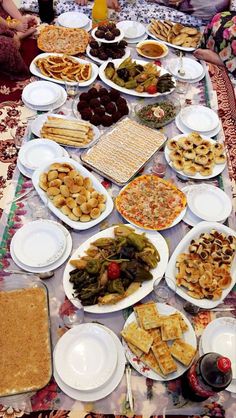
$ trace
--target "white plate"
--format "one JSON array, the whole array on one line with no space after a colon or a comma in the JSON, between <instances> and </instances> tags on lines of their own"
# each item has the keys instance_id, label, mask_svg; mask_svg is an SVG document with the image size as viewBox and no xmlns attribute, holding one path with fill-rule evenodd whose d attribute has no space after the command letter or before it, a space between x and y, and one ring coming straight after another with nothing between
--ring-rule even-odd
<instances>
[{"instance_id":1,"label":"white plate","mask_svg":"<svg viewBox=\"0 0 236 418\"><path fill-rule=\"evenodd\" d=\"M54 103L59 99L60 95L60 90L56 88L56 85L50 82L44 81L36 81L29 84L23 89L22 96L26 102L27 101L30 104L36 106L43 106L48 105Z\"/></svg>"},{"instance_id":2,"label":"white plate","mask_svg":"<svg viewBox=\"0 0 236 418\"><path fill-rule=\"evenodd\" d=\"M199 223L203 221L202 219L197 216L191 211L189 207L187 207L187 210L185 215L183 219L183 221L187 224L191 226L195 226ZM187 195L189 191L193 188L198 187L198 185L190 185L182 188L181 190ZM224 219L218 222L224 223L226 219Z\"/></svg>"},{"instance_id":3,"label":"white plate","mask_svg":"<svg viewBox=\"0 0 236 418\"><path fill-rule=\"evenodd\" d=\"M68 395L70 398L85 402L93 402L104 398L114 391L120 382L124 374L125 364L126 361L123 347L118 337L108 328L99 325L100 327L105 329L113 338L115 343L118 356L117 366L111 379L103 386L93 391L80 391L72 388L64 383L60 378L57 372L56 368L54 368L54 377L58 385L64 393ZM76 335L78 327L71 328ZM55 359L57 345L54 350L54 357Z\"/></svg>"},{"instance_id":4,"label":"white plate","mask_svg":"<svg viewBox=\"0 0 236 418\"><path fill-rule=\"evenodd\" d=\"M145 40L147 41L142 41L137 44L136 46L136 50L138 54L148 59L153 60L157 59L158 60L162 58L163 58L168 55L169 51L168 47L166 45L162 44L155 40ZM139 49L144 45L148 45L146 44L161 45L162 51L163 51L161 55L154 57L156 56L151 57L147 55L146 56L144 52Z\"/></svg>"},{"instance_id":5,"label":"white plate","mask_svg":"<svg viewBox=\"0 0 236 418\"><path fill-rule=\"evenodd\" d=\"M236 393L236 379L232 379L231 383L225 390L230 392L232 393ZM202 336L199 341L199 355L201 356L205 354L207 354L203 351L202 344Z\"/></svg>"},{"instance_id":6,"label":"white plate","mask_svg":"<svg viewBox=\"0 0 236 418\"><path fill-rule=\"evenodd\" d=\"M182 122L180 118L179 114L178 114L175 119L175 122L178 129L182 132L186 134L191 133L192 131L192 129L187 128ZM219 123L219 125L213 130L209 131L201 132L201 135L207 137L208 139L217 135L221 129L221 123ZM197 129L196 132L199 132Z\"/></svg>"},{"instance_id":7,"label":"white plate","mask_svg":"<svg viewBox=\"0 0 236 418\"><path fill-rule=\"evenodd\" d=\"M146 32L150 37L159 41L163 43L168 46L173 47L171 48L177 49L188 52L194 51L197 47L186 47L178 46L173 44L160 39L156 36L150 32L149 28L149 24L146 28Z\"/></svg>"},{"instance_id":8,"label":"white plate","mask_svg":"<svg viewBox=\"0 0 236 418\"><path fill-rule=\"evenodd\" d=\"M183 68L185 72L185 76L181 76L178 72L180 68L180 61L179 59L175 59L171 60L168 66L168 70L176 77L179 79L184 80L189 80L193 81L205 74L205 71L202 65L197 61L193 59L183 57Z\"/></svg>"},{"instance_id":9,"label":"white plate","mask_svg":"<svg viewBox=\"0 0 236 418\"><path fill-rule=\"evenodd\" d=\"M137 357L132 353L127 344L123 339L122 341L125 348L126 356L129 361L134 368L141 374L146 377L152 379L156 381L167 381L175 379L183 374L188 368L180 363L177 363L178 367L177 371L168 375L164 377L158 374L143 363L141 361L137 361ZM188 326L188 330L183 333L183 340L189 344L190 344L195 348L197 348L197 342L195 333L193 328L190 322L184 314L173 307L169 305L161 303L156 303L158 311L161 315L169 315L178 312L181 314ZM137 322L134 311L128 318L124 324L124 328L132 322ZM167 342L169 346L172 344L172 340L171 342Z\"/></svg>"},{"instance_id":10,"label":"white plate","mask_svg":"<svg viewBox=\"0 0 236 418\"><path fill-rule=\"evenodd\" d=\"M197 187L192 188L188 193L187 198L188 205L191 211L197 216L204 220L209 221L217 222L221 221L229 216L232 210L232 203L228 195L224 191L217 187L210 185L202 184Z\"/></svg>"},{"instance_id":11,"label":"white plate","mask_svg":"<svg viewBox=\"0 0 236 418\"><path fill-rule=\"evenodd\" d=\"M215 177L221 173L224 169L226 165L226 162L222 164L215 164L213 168L212 174L208 176L202 176L199 172L194 175L186 175L183 171L179 171L174 168L170 159L170 154L171 152L166 145L164 150L164 154L167 162L173 170L180 174L186 178L191 178L196 180L200 180L209 179ZM211 143L215 144L217 142L216 141L204 135L201 135L204 140L208 140ZM182 135L176 135L173 139L177 140L185 136L185 135L180 134ZM192 131L188 132L191 133Z\"/></svg>"},{"instance_id":12,"label":"white plate","mask_svg":"<svg viewBox=\"0 0 236 418\"><path fill-rule=\"evenodd\" d=\"M176 248L169 261L165 274L166 282L171 289L171 283L175 282L175 278L177 273L176 265L176 261L179 254L183 253L188 252L188 248L190 244L193 239L198 239L201 233L207 233L214 229L220 232L224 233L228 235L232 235L236 237L236 233L231 229L219 223L213 222L201 222L196 226L191 229L184 237L180 242ZM229 293L233 287L236 281L236 262L235 257L231 267L231 272L232 280L231 285L222 291L222 297L218 300L213 301L205 298L203 299L196 299L189 296L185 290L181 287L176 286L176 293L184 299L188 301L201 308L210 309L215 307L222 303L224 299Z\"/></svg>"},{"instance_id":13,"label":"white plate","mask_svg":"<svg viewBox=\"0 0 236 418\"><path fill-rule=\"evenodd\" d=\"M214 129L216 129L219 124L219 119L217 114L213 110L208 107L200 105L191 105L182 109L179 114L181 121L186 127L195 131L202 132L211 131Z\"/></svg>"},{"instance_id":14,"label":"white plate","mask_svg":"<svg viewBox=\"0 0 236 418\"><path fill-rule=\"evenodd\" d=\"M146 29L144 25L142 23L135 21L121 21L116 24L118 29L123 31L126 38L132 40L141 37L145 34Z\"/></svg>"},{"instance_id":15,"label":"white plate","mask_svg":"<svg viewBox=\"0 0 236 418\"><path fill-rule=\"evenodd\" d=\"M63 54L55 53L43 53L38 55L33 59L33 60L30 65L30 70L32 74L40 78L60 84L65 84L65 81L61 80L54 79L54 78L43 75L35 63L39 58L45 58L49 56L63 56ZM80 87L84 87L88 86L94 82L98 75L98 68L95 64L79 58L75 57L73 57L74 60L80 63L85 64L91 64L92 68L91 78L88 80L82 83L83 82L79 82ZM78 84L78 82L71 82L67 84L75 85Z\"/></svg>"},{"instance_id":16,"label":"white plate","mask_svg":"<svg viewBox=\"0 0 236 418\"><path fill-rule=\"evenodd\" d=\"M92 323L87 323L76 326L76 333L73 328L67 332L59 339L55 353L54 360L55 367L61 379L69 386L74 389L90 391L101 387L108 381L116 369L117 361L117 352L115 343L110 333L100 326Z\"/></svg>"},{"instance_id":17,"label":"white plate","mask_svg":"<svg viewBox=\"0 0 236 418\"><path fill-rule=\"evenodd\" d=\"M47 221L53 223L57 225L63 232L66 238L66 247L65 251L61 257L55 262L50 265L50 270L54 270L61 266L67 259L69 256L71 252L72 248L72 240L70 234L65 227L53 221ZM13 246L14 244L14 236L11 241L10 248L10 253L13 260L17 266L26 271L36 273L41 273L48 272L48 266L46 267L31 267L19 261L14 252Z\"/></svg>"},{"instance_id":18,"label":"white plate","mask_svg":"<svg viewBox=\"0 0 236 418\"><path fill-rule=\"evenodd\" d=\"M95 34L95 33L98 28L97 27L92 30L91 35L96 41L103 43L111 44L121 41L124 37L124 33L122 29L120 29L120 35L115 37L115 39L110 41L102 38L98 38Z\"/></svg>"},{"instance_id":19,"label":"white plate","mask_svg":"<svg viewBox=\"0 0 236 418\"><path fill-rule=\"evenodd\" d=\"M122 87L119 86L110 80L105 76L105 69L107 65L107 61L100 66L99 71L99 75L102 81L109 86L123 93L139 97L156 97L170 94L174 91L175 87L168 91L164 93L160 93L150 94L146 92L141 93L137 92L133 89L129 89ZM113 60L113 62L116 69L123 61L123 57L122 59L119 59ZM160 75L169 74L167 70L163 69L162 67L158 67L160 70ZM142 60L136 60L135 58L136 63L141 65L145 65L149 62ZM175 81L173 78L174 84L175 85L176 85Z\"/></svg>"},{"instance_id":20,"label":"white plate","mask_svg":"<svg viewBox=\"0 0 236 418\"><path fill-rule=\"evenodd\" d=\"M64 88L61 87L59 99L53 104L45 106L35 106L31 105L22 98L23 103L29 108L36 111L52 111L60 107L66 102L67 98L67 93Z\"/></svg>"},{"instance_id":21,"label":"white plate","mask_svg":"<svg viewBox=\"0 0 236 418\"><path fill-rule=\"evenodd\" d=\"M32 267L44 267L56 262L63 254L66 248L66 239L64 234L60 227L57 227L57 225L46 220L38 220L36 221L30 222L18 230L14 236L13 248L15 256L17 257L20 262Z\"/></svg>"},{"instance_id":22,"label":"white plate","mask_svg":"<svg viewBox=\"0 0 236 418\"><path fill-rule=\"evenodd\" d=\"M41 164L51 160L55 158L63 157L63 148L54 141L48 139L36 138L38 139L31 140L25 143L21 148L19 152L19 156L18 157L20 161L27 169L34 170L38 168Z\"/></svg>"},{"instance_id":23,"label":"white plate","mask_svg":"<svg viewBox=\"0 0 236 418\"><path fill-rule=\"evenodd\" d=\"M132 44L136 44L147 39L148 38L148 34L146 32L144 35L136 38L132 38L134 39L124 37L124 39L127 43Z\"/></svg>"},{"instance_id":24,"label":"white plate","mask_svg":"<svg viewBox=\"0 0 236 418\"><path fill-rule=\"evenodd\" d=\"M17 166L19 170L21 173L22 174L26 177L31 179L33 174L33 171L26 168L22 165L19 159L17 159Z\"/></svg>"},{"instance_id":25,"label":"white plate","mask_svg":"<svg viewBox=\"0 0 236 418\"><path fill-rule=\"evenodd\" d=\"M49 115L50 116L57 117L62 119L77 120L79 119L72 116L67 116L56 114L50 113L46 114L45 114L39 115L36 119L35 118L31 124L31 129L32 133L36 136L41 136L41 130ZM75 147L71 146L66 146L68 148L88 148L94 144L100 136L101 134L100 130L95 126L91 124L90 124L92 129L94 133L94 137L92 141L84 146L80 146ZM65 145L60 145L64 147ZM81 122L83 123L82 119Z\"/></svg>"},{"instance_id":26,"label":"white plate","mask_svg":"<svg viewBox=\"0 0 236 418\"><path fill-rule=\"evenodd\" d=\"M111 305L98 305L84 306L85 312L97 313L102 313L115 312L126 308L133 305L146 296L153 290L153 284L156 279L160 281L165 271L168 262L169 252L167 244L162 235L155 231L145 232L146 236L157 249L160 255L160 260L157 267L149 271L153 274L153 279L142 283L142 285L136 292L115 304ZM84 255L86 250L88 249L91 243L100 238L110 237L114 237L114 227L111 227L94 235L78 247L72 255L71 259L75 259ZM66 265L63 276L63 283L65 294L69 299L73 299L73 285L69 281L69 273L75 269L69 262ZM142 229L135 227L135 232L142 234L144 232Z\"/></svg>"},{"instance_id":27,"label":"white plate","mask_svg":"<svg viewBox=\"0 0 236 418\"><path fill-rule=\"evenodd\" d=\"M220 354L230 359L231 363L232 371L233 378L236 379L236 319L231 317L222 317L214 320L208 324L203 333L201 339L202 347L204 354L210 352L215 352Z\"/></svg>"},{"instance_id":28,"label":"white plate","mask_svg":"<svg viewBox=\"0 0 236 418\"><path fill-rule=\"evenodd\" d=\"M112 58L109 57L108 60L105 61L98 58L99 57L95 57L90 53L91 49L90 45L89 44L86 49L86 53L88 57L99 64L103 64L105 62L112 61ZM123 59L125 59L129 57L131 53L131 51L127 46L125 49L125 53L122 58Z\"/></svg>"},{"instance_id":29,"label":"white plate","mask_svg":"<svg viewBox=\"0 0 236 418\"><path fill-rule=\"evenodd\" d=\"M40 175L48 170L50 165L49 163L43 165L38 169L34 173L32 177L32 181L35 188L37 192L42 200L54 214L66 224L72 228L76 230L85 230L90 228L101 222L103 220L110 214L113 209L113 201L107 191L97 179L94 175L89 172L89 171L76 161L70 158L58 158L51 161L51 163L68 163L80 172L83 177L89 177L92 181L94 189L100 193L104 194L106 197L106 209L99 217L88 222L79 222L70 220L68 216L64 215L59 209L54 206L52 202L48 197L46 193L39 187L39 181Z\"/></svg>"},{"instance_id":30,"label":"white plate","mask_svg":"<svg viewBox=\"0 0 236 418\"><path fill-rule=\"evenodd\" d=\"M89 18L84 14L79 12L73 11L69 12L65 12L58 16L57 20L60 25L64 27L71 28L84 28L89 22Z\"/></svg>"}]
</instances>

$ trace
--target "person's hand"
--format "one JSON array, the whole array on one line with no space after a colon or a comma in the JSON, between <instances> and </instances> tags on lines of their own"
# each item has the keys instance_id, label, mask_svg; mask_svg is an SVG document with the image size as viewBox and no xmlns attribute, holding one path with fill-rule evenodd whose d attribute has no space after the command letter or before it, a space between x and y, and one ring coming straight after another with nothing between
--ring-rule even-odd
<instances>
[{"instance_id":1,"label":"person's hand","mask_svg":"<svg viewBox=\"0 0 236 418\"><path fill-rule=\"evenodd\" d=\"M79 5L83 6L87 5L88 1L89 0L75 0L75 2Z\"/></svg>"},{"instance_id":2,"label":"person's hand","mask_svg":"<svg viewBox=\"0 0 236 418\"><path fill-rule=\"evenodd\" d=\"M27 16L23 16L23 22L24 20L26 21L28 26L27 27L29 28L38 26L38 21L36 17L32 15L25 15Z\"/></svg>"},{"instance_id":3,"label":"person's hand","mask_svg":"<svg viewBox=\"0 0 236 418\"><path fill-rule=\"evenodd\" d=\"M25 21L20 21L15 23L14 28L16 31L21 32L25 32L28 28L28 22L24 20Z\"/></svg>"},{"instance_id":4,"label":"person's hand","mask_svg":"<svg viewBox=\"0 0 236 418\"><path fill-rule=\"evenodd\" d=\"M107 7L111 9L114 9L115 11L119 11L120 9L119 1L117 0L107 0Z\"/></svg>"},{"instance_id":5,"label":"person's hand","mask_svg":"<svg viewBox=\"0 0 236 418\"><path fill-rule=\"evenodd\" d=\"M185 0L169 0L168 5L173 6L178 6Z\"/></svg>"}]
</instances>

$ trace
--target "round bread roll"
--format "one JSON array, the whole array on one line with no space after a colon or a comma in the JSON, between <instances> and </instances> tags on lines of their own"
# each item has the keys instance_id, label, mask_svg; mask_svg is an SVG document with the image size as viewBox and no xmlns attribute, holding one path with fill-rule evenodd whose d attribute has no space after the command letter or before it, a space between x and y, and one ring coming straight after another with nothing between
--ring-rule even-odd
<instances>
[{"instance_id":1,"label":"round bread roll","mask_svg":"<svg viewBox=\"0 0 236 418\"><path fill-rule=\"evenodd\" d=\"M76 203L79 205L83 205L81 204L86 203L86 197L83 195L79 194L76 198Z\"/></svg>"},{"instance_id":2,"label":"round bread roll","mask_svg":"<svg viewBox=\"0 0 236 418\"><path fill-rule=\"evenodd\" d=\"M197 155L195 159L195 162L199 164L203 165L207 164L208 159L206 155Z\"/></svg>"},{"instance_id":3,"label":"round bread roll","mask_svg":"<svg viewBox=\"0 0 236 418\"><path fill-rule=\"evenodd\" d=\"M184 167L183 170L184 174L194 176L196 173L197 172L195 167L193 163L192 165L191 165L188 167Z\"/></svg>"},{"instance_id":4,"label":"round bread roll","mask_svg":"<svg viewBox=\"0 0 236 418\"><path fill-rule=\"evenodd\" d=\"M63 196L68 197L70 196L70 192L68 187L65 185L61 185L60 187L60 191Z\"/></svg>"},{"instance_id":5,"label":"round bread roll","mask_svg":"<svg viewBox=\"0 0 236 418\"><path fill-rule=\"evenodd\" d=\"M203 176L207 176L211 175L213 171L212 166L205 166L200 170L200 174Z\"/></svg>"},{"instance_id":6,"label":"round bread roll","mask_svg":"<svg viewBox=\"0 0 236 418\"><path fill-rule=\"evenodd\" d=\"M176 161L174 160L178 159L182 157L182 151L178 150L174 150L176 151L172 151L170 154L170 157L171 161Z\"/></svg>"},{"instance_id":7,"label":"round bread roll","mask_svg":"<svg viewBox=\"0 0 236 418\"><path fill-rule=\"evenodd\" d=\"M69 189L72 194L74 193L78 193L80 191L81 187L82 186L79 186L73 183L70 187L69 185Z\"/></svg>"},{"instance_id":8,"label":"round bread roll","mask_svg":"<svg viewBox=\"0 0 236 418\"><path fill-rule=\"evenodd\" d=\"M98 206L98 200L94 198L90 198L92 199L89 199L87 203L93 208L94 208Z\"/></svg>"},{"instance_id":9,"label":"round bread roll","mask_svg":"<svg viewBox=\"0 0 236 418\"><path fill-rule=\"evenodd\" d=\"M74 183L79 186L83 186L83 177L81 175L77 175L74 179Z\"/></svg>"},{"instance_id":10,"label":"round bread roll","mask_svg":"<svg viewBox=\"0 0 236 418\"><path fill-rule=\"evenodd\" d=\"M182 142L181 140L181 144L182 148L186 151L189 151L193 149L193 143L189 138L185 138Z\"/></svg>"},{"instance_id":11,"label":"round bread roll","mask_svg":"<svg viewBox=\"0 0 236 418\"><path fill-rule=\"evenodd\" d=\"M198 133L194 132L192 133L188 136L191 141L192 141L195 146L197 146L201 145L202 141L203 141L201 136Z\"/></svg>"},{"instance_id":12,"label":"round bread roll","mask_svg":"<svg viewBox=\"0 0 236 418\"><path fill-rule=\"evenodd\" d=\"M58 171L54 170L50 171L49 170L47 177L48 177L48 181L51 181L58 178Z\"/></svg>"},{"instance_id":13,"label":"round bread roll","mask_svg":"<svg viewBox=\"0 0 236 418\"><path fill-rule=\"evenodd\" d=\"M66 205L71 209L75 208L76 207L76 203L75 199L74 199L71 197L67 197L66 200Z\"/></svg>"},{"instance_id":14,"label":"round bread roll","mask_svg":"<svg viewBox=\"0 0 236 418\"><path fill-rule=\"evenodd\" d=\"M62 180L64 179L64 177L68 174L64 173L58 173L58 178Z\"/></svg>"},{"instance_id":15,"label":"round bread roll","mask_svg":"<svg viewBox=\"0 0 236 418\"><path fill-rule=\"evenodd\" d=\"M61 208L62 213L66 215L67 216L72 213L71 209L66 205L63 205Z\"/></svg>"},{"instance_id":16,"label":"round bread roll","mask_svg":"<svg viewBox=\"0 0 236 418\"><path fill-rule=\"evenodd\" d=\"M215 163L217 164L221 164L225 163L226 159L226 156L223 154L218 155L220 156L215 156Z\"/></svg>"},{"instance_id":17,"label":"round bread roll","mask_svg":"<svg viewBox=\"0 0 236 418\"><path fill-rule=\"evenodd\" d=\"M183 156L184 158L194 160L196 156L196 155L194 150L187 150L183 152Z\"/></svg>"},{"instance_id":18,"label":"round bread roll","mask_svg":"<svg viewBox=\"0 0 236 418\"><path fill-rule=\"evenodd\" d=\"M89 189L87 188L92 187L92 180L90 178L86 177L83 179L83 184L86 189Z\"/></svg>"},{"instance_id":19,"label":"round bread roll","mask_svg":"<svg viewBox=\"0 0 236 418\"><path fill-rule=\"evenodd\" d=\"M79 217L75 216L72 211L68 216L71 220L76 221L80 220L79 219Z\"/></svg>"},{"instance_id":20,"label":"round bread roll","mask_svg":"<svg viewBox=\"0 0 236 418\"><path fill-rule=\"evenodd\" d=\"M206 155L209 151L209 147L208 147L204 145L198 145L200 146L196 147L195 151L197 155Z\"/></svg>"},{"instance_id":21,"label":"round bread roll","mask_svg":"<svg viewBox=\"0 0 236 418\"><path fill-rule=\"evenodd\" d=\"M172 150L176 150L178 148L178 144L176 140L174 139L170 139L167 143L167 145L168 149Z\"/></svg>"},{"instance_id":22,"label":"round bread roll","mask_svg":"<svg viewBox=\"0 0 236 418\"><path fill-rule=\"evenodd\" d=\"M66 176L65 176L63 180L65 185L69 187L70 188L73 184L74 186L74 182L72 178L71 179L68 175Z\"/></svg>"},{"instance_id":23,"label":"round bread roll","mask_svg":"<svg viewBox=\"0 0 236 418\"><path fill-rule=\"evenodd\" d=\"M89 214L92 208L91 207L91 206L86 203L82 203L84 204L80 205L80 208L83 214Z\"/></svg>"},{"instance_id":24,"label":"round bread roll","mask_svg":"<svg viewBox=\"0 0 236 418\"><path fill-rule=\"evenodd\" d=\"M99 202L98 207L100 210L100 212L102 212L106 209L106 205L104 203L100 203Z\"/></svg>"},{"instance_id":25,"label":"round bread roll","mask_svg":"<svg viewBox=\"0 0 236 418\"><path fill-rule=\"evenodd\" d=\"M80 220L82 222L87 222L91 220L91 219L90 215L84 214L80 217L79 221Z\"/></svg>"},{"instance_id":26,"label":"round bread roll","mask_svg":"<svg viewBox=\"0 0 236 418\"><path fill-rule=\"evenodd\" d=\"M174 160L172 164L174 168L178 171L182 171L184 167L184 161L181 159L177 159L175 160Z\"/></svg>"},{"instance_id":27,"label":"round bread roll","mask_svg":"<svg viewBox=\"0 0 236 418\"><path fill-rule=\"evenodd\" d=\"M58 178L49 182L49 187L56 187L60 188L60 187L62 184L62 180L61 180Z\"/></svg>"},{"instance_id":28,"label":"round bread roll","mask_svg":"<svg viewBox=\"0 0 236 418\"><path fill-rule=\"evenodd\" d=\"M59 194L53 198L53 204L58 208L60 208L66 204L66 201L65 197L60 194Z\"/></svg>"},{"instance_id":29,"label":"round bread roll","mask_svg":"<svg viewBox=\"0 0 236 418\"><path fill-rule=\"evenodd\" d=\"M77 217L80 218L82 216L82 212L79 206L77 206L72 209L72 213Z\"/></svg>"},{"instance_id":30,"label":"round bread roll","mask_svg":"<svg viewBox=\"0 0 236 418\"><path fill-rule=\"evenodd\" d=\"M74 169L70 171L68 175L70 178L74 179L78 174L77 170Z\"/></svg>"},{"instance_id":31,"label":"round bread roll","mask_svg":"<svg viewBox=\"0 0 236 418\"><path fill-rule=\"evenodd\" d=\"M57 187L49 187L47 190L47 195L50 196L55 196L59 194L60 194L60 189Z\"/></svg>"},{"instance_id":32,"label":"round bread roll","mask_svg":"<svg viewBox=\"0 0 236 418\"><path fill-rule=\"evenodd\" d=\"M91 218L94 219L98 218L99 217L101 213L99 208L97 207L95 208L93 208L90 213Z\"/></svg>"}]
</instances>

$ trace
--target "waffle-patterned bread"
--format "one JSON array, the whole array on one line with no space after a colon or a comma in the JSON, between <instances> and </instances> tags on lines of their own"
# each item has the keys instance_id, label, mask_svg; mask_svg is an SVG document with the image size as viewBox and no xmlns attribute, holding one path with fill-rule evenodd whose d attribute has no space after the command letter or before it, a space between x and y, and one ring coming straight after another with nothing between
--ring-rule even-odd
<instances>
[{"instance_id":1,"label":"waffle-patterned bread","mask_svg":"<svg viewBox=\"0 0 236 418\"><path fill-rule=\"evenodd\" d=\"M64 53L70 55L75 55L80 53L84 53L88 44L89 40L89 34L83 29L79 29L65 28L57 26L50 25L43 28L40 33L37 42L38 46L42 51L47 52Z\"/></svg>"}]
</instances>

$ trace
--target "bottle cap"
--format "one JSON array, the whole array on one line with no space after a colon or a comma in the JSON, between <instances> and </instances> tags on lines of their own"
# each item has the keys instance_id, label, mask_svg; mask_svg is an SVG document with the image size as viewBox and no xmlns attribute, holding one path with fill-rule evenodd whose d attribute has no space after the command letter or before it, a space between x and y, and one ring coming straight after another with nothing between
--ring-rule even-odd
<instances>
[{"instance_id":1,"label":"bottle cap","mask_svg":"<svg viewBox=\"0 0 236 418\"><path fill-rule=\"evenodd\" d=\"M218 369L224 373L228 372L231 368L231 361L226 357L220 357L217 361L217 365Z\"/></svg>"}]
</instances>

